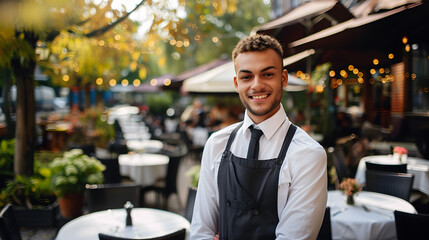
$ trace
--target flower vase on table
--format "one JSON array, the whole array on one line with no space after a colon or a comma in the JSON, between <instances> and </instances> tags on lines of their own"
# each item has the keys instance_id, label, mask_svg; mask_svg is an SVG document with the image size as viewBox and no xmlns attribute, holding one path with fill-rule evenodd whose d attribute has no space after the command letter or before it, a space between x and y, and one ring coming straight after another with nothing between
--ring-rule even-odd
<instances>
[{"instance_id":1,"label":"flower vase on table","mask_svg":"<svg viewBox=\"0 0 429 240\"><path fill-rule=\"evenodd\" d=\"M340 184L339 188L344 192L347 197L346 199L346 203L350 205L354 205L355 203L354 198L354 194L361 191L362 189L362 188L360 184L356 179L352 178L345 178Z\"/></svg>"},{"instance_id":2,"label":"flower vase on table","mask_svg":"<svg viewBox=\"0 0 429 240\"><path fill-rule=\"evenodd\" d=\"M355 203L354 199L354 195L353 194L351 195L347 195L346 203L349 205L354 205Z\"/></svg>"},{"instance_id":3,"label":"flower vase on table","mask_svg":"<svg viewBox=\"0 0 429 240\"><path fill-rule=\"evenodd\" d=\"M397 162L403 163L407 163L408 150L406 148L398 146L395 146L393 150L393 160Z\"/></svg>"}]
</instances>

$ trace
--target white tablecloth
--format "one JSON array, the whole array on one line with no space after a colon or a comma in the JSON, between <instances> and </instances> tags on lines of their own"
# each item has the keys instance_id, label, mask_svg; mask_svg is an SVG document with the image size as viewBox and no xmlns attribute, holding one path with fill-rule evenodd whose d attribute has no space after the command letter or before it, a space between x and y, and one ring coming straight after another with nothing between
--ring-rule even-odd
<instances>
[{"instance_id":1,"label":"white tablecloth","mask_svg":"<svg viewBox=\"0 0 429 240\"><path fill-rule=\"evenodd\" d=\"M158 152L163 148L163 144L161 141L157 140L126 140L126 144L129 150L137 152L153 153Z\"/></svg>"},{"instance_id":2,"label":"white tablecloth","mask_svg":"<svg viewBox=\"0 0 429 240\"><path fill-rule=\"evenodd\" d=\"M158 154L153 154L145 153L141 154L135 153L130 153L128 154L123 154L118 157L120 168L120 174L123 176L128 176L137 183L143 186L151 185L158 179L166 176L167 166L169 161L169 157L164 155Z\"/></svg>"},{"instance_id":3,"label":"white tablecloth","mask_svg":"<svg viewBox=\"0 0 429 240\"><path fill-rule=\"evenodd\" d=\"M414 179L413 188L422 192L429 195L429 161L422 159L408 156L407 161L407 169L408 173L412 173L415 177ZM385 164L397 164L400 162L393 160L393 155L376 155L372 156L368 156L361 159L356 173L355 177L360 183L364 184L366 180L365 175L366 167L365 162L368 161L376 163Z\"/></svg>"},{"instance_id":4,"label":"white tablecloth","mask_svg":"<svg viewBox=\"0 0 429 240\"><path fill-rule=\"evenodd\" d=\"M408 202L399 198L383 194L363 191L355 195L355 205L346 205L346 196L340 191L328 191L328 201L327 205L331 208L331 222L333 239L344 240L373 240L396 239L396 231L393 211L397 210L410 213L416 213L415 208ZM365 205L369 210L368 213L361 205Z\"/></svg>"},{"instance_id":5,"label":"white tablecloth","mask_svg":"<svg viewBox=\"0 0 429 240\"><path fill-rule=\"evenodd\" d=\"M148 238L155 237L170 233L183 228L187 228L187 238L189 238L189 232L190 222L183 217L177 214L170 212L156 209L144 208L134 208L131 213L133 225L129 227L125 227L126 209L118 209L96 212L81 216L65 224L60 230L57 235L56 240L98 240L98 233L103 233L122 237L135 238Z\"/></svg>"}]
</instances>

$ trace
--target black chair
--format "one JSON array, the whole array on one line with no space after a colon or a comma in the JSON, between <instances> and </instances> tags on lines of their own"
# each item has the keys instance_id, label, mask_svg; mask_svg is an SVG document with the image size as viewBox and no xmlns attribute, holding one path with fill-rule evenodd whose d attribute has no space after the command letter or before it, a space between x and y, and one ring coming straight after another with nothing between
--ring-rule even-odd
<instances>
[{"instance_id":1,"label":"black chair","mask_svg":"<svg viewBox=\"0 0 429 240\"><path fill-rule=\"evenodd\" d=\"M367 170L366 173L366 183L365 190L375 192L386 194L393 196L398 197L407 201L409 201L412 189L414 178L414 174L402 173L394 173L377 171Z\"/></svg>"},{"instance_id":2,"label":"black chair","mask_svg":"<svg viewBox=\"0 0 429 240\"><path fill-rule=\"evenodd\" d=\"M89 156L95 156L96 152L96 149L94 144L88 144L80 145L72 144L70 147L70 149L80 149L84 152L83 153Z\"/></svg>"},{"instance_id":3,"label":"black chair","mask_svg":"<svg viewBox=\"0 0 429 240\"><path fill-rule=\"evenodd\" d=\"M102 210L123 208L126 202L129 201L136 207L140 207L140 185L132 183L123 183L119 184L101 184L87 185L85 194L86 194L87 207L89 212L93 212Z\"/></svg>"},{"instance_id":4,"label":"black chair","mask_svg":"<svg viewBox=\"0 0 429 240\"><path fill-rule=\"evenodd\" d=\"M344 178L347 178L351 177L350 171L349 170L346 164L346 157L342 148L338 147L334 148L332 147L328 149L328 151L332 159L337 175L337 179L336 184L338 186Z\"/></svg>"},{"instance_id":5,"label":"black chair","mask_svg":"<svg viewBox=\"0 0 429 240\"><path fill-rule=\"evenodd\" d=\"M429 239L429 215L425 214L414 214L398 211L394 211L395 222L397 238L399 240L406 240L411 239L415 240L424 239Z\"/></svg>"},{"instance_id":6,"label":"black chair","mask_svg":"<svg viewBox=\"0 0 429 240\"><path fill-rule=\"evenodd\" d=\"M113 157L115 158L97 158L102 164L106 166L106 168L103 172L104 178L104 184L119 183L121 182L120 168L119 164L118 157Z\"/></svg>"},{"instance_id":7,"label":"black chair","mask_svg":"<svg viewBox=\"0 0 429 240\"><path fill-rule=\"evenodd\" d=\"M1 239L6 240L22 240L19 224L18 226L14 213L12 204L8 204L1 210L0 215L0 233Z\"/></svg>"},{"instance_id":8,"label":"black chair","mask_svg":"<svg viewBox=\"0 0 429 240\"><path fill-rule=\"evenodd\" d=\"M189 188L187 200L185 210L185 216L184 216L190 223L192 220L193 212L195 201L197 190L196 188Z\"/></svg>"},{"instance_id":9,"label":"black chair","mask_svg":"<svg viewBox=\"0 0 429 240\"><path fill-rule=\"evenodd\" d=\"M130 151L129 150L124 139L116 139L109 142L107 148L112 156L118 157L121 154L126 154Z\"/></svg>"},{"instance_id":10,"label":"black chair","mask_svg":"<svg viewBox=\"0 0 429 240\"><path fill-rule=\"evenodd\" d=\"M169 156L169 164L168 162L166 177L158 180L152 185L141 188L142 196L142 200L144 204L144 195L148 192L153 191L157 193L157 202L160 203L160 195L163 199L163 208L167 210L169 196L172 194L176 194L180 207L181 205L180 198L177 191L177 175L180 163L182 158L188 153L188 149L184 143L180 143L176 146L176 150L161 150L160 153Z\"/></svg>"},{"instance_id":11,"label":"black chair","mask_svg":"<svg viewBox=\"0 0 429 240\"><path fill-rule=\"evenodd\" d=\"M109 235L101 233L98 234L99 240L184 240L186 235L186 229L181 229L179 230L169 234L158 237L148 238L126 238L114 236Z\"/></svg>"},{"instance_id":12,"label":"black chair","mask_svg":"<svg viewBox=\"0 0 429 240\"><path fill-rule=\"evenodd\" d=\"M365 162L366 166L367 171L368 170L381 171L386 172L403 173L407 173L407 165L406 163L400 164L380 164L372 162L367 161Z\"/></svg>"},{"instance_id":13,"label":"black chair","mask_svg":"<svg viewBox=\"0 0 429 240\"><path fill-rule=\"evenodd\" d=\"M330 207L326 207L324 216L322 224L317 237L317 240L332 240L332 235L331 220L330 211Z\"/></svg>"}]
</instances>

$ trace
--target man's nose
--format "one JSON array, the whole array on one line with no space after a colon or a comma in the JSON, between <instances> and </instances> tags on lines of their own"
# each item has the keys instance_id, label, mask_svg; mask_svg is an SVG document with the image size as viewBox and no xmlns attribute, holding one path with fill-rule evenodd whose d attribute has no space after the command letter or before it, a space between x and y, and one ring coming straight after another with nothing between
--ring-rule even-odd
<instances>
[{"instance_id":1,"label":"man's nose","mask_svg":"<svg viewBox=\"0 0 429 240\"><path fill-rule=\"evenodd\" d=\"M263 79L261 77L257 76L255 76L252 83L252 88L258 88L262 86L263 86Z\"/></svg>"}]
</instances>

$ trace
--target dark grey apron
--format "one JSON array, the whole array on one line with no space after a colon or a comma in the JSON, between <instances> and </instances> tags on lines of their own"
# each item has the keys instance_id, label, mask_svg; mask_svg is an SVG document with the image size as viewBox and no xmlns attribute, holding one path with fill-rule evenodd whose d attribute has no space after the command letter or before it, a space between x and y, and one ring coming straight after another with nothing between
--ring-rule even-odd
<instances>
[{"instance_id":1,"label":"dark grey apron","mask_svg":"<svg viewBox=\"0 0 429 240\"><path fill-rule=\"evenodd\" d=\"M279 175L282 164L291 141L296 130L296 126L292 124L289 128L278 157L273 159L263 160L241 158L234 155L230 152L230 147L238 130L242 126L242 122L232 132L228 140L227 145L222 157L218 173L219 203L220 220L219 231L219 239L225 240L242 239L250 240L255 239L265 240L268 239L275 239L275 230L279 220L277 212L277 199Z\"/></svg>"}]
</instances>

